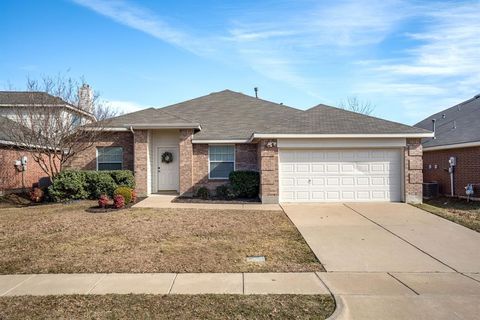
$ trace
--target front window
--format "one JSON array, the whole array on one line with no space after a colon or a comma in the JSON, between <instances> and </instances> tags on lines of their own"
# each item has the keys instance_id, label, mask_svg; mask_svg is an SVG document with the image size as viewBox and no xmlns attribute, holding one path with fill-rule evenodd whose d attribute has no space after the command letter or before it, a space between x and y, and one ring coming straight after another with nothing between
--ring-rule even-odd
<instances>
[{"instance_id":1,"label":"front window","mask_svg":"<svg viewBox=\"0 0 480 320\"><path fill-rule=\"evenodd\" d=\"M235 168L235 147L232 145L209 145L209 179L228 179L229 175Z\"/></svg>"},{"instance_id":2,"label":"front window","mask_svg":"<svg viewBox=\"0 0 480 320\"><path fill-rule=\"evenodd\" d=\"M121 170L123 166L123 151L122 147L98 147L97 150L97 170Z\"/></svg>"}]
</instances>

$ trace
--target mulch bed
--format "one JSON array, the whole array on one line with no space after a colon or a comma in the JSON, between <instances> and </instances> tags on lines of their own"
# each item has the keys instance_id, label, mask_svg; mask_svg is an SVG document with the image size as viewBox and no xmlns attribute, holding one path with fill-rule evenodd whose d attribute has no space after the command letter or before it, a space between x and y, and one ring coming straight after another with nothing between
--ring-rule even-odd
<instances>
[{"instance_id":1,"label":"mulch bed","mask_svg":"<svg viewBox=\"0 0 480 320\"><path fill-rule=\"evenodd\" d=\"M113 204L110 204L103 208L97 205L98 206L93 206L86 209L85 211L91 213L104 213L113 212L130 208L137 203L145 199L147 197L140 197L142 198L137 198L137 200L134 204L133 202L128 204L123 207L118 209L113 206Z\"/></svg>"}]
</instances>

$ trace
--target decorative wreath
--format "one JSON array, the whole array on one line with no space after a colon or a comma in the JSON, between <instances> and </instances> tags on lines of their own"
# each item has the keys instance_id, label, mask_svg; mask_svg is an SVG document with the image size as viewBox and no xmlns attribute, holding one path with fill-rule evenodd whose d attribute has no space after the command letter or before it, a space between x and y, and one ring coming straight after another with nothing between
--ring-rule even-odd
<instances>
[{"instance_id":1,"label":"decorative wreath","mask_svg":"<svg viewBox=\"0 0 480 320\"><path fill-rule=\"evenodd\" d=\"M162 162L165 163L169 163L173 161L173 157L172 153L167 151L168 152L164 152L161 157L162 158Z\"/></svg>"}]
</instances>

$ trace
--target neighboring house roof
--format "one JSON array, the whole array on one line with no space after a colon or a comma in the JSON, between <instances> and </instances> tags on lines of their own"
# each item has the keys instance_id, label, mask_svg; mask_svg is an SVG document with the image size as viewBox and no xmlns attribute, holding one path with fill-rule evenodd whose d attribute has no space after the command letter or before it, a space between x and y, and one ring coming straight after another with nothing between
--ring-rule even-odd
<instances>
[{"instance_id":1,"label":"neighboring house roof","mask_svg":"<svg viewBox=\"0 0 480 320\"><path fill-rule=\"evenodd\" d=\"M260 99L229 90L225 90L158 109L148 109L120 116L109 120L108 126L126 128L130 126L134 128L143 128L138 125L143 123L145 128L150 124L157 124L157 127L166 124L188 124L198 124L201 130L194 135L194 141L248 141L254 138L278 135L384 135L395 135L402 136L415 135L426 136L431 133L426 130L323 105L319 105L305 111Z\"/></svg>"},{"instance_id":2,"label":"neighboring house roof","mask_svg":"<svg viewBox=\"0 0 480 320\"><path fill-rule=\"evenodd\" d=\"M5 144L11 145L15 145L15 143L11 141L11 136L5 131L10 130L13 128L18 128L20 125L16 122L5 117L1 116L0 117L0 144L6 145ZM26 129L24 127L20 127L19 132L21 132L21 128L22 128ZM21 137L24 138L23 134Z\"/></svg>"},{"instance_id":3,"label":"neighboring house roof","mask_svg":"<svg viewBox=\"0 0 480 320\"><path fill-rule=\"evenodd\" d=\"M444 149L454 147L461 145L467 146L468 144L480 142L480 132L479 128L480 118L480 94L473 98L439 112L430 116L416 124L416 127L433 130L433 124L432 120L435 119L435 138L424 139L423 144L424 149L435 148L440 148Z\"/></svg>"},{"instance_id":4,"label":"neighboring house roof","mask_svg":"<svg viewBox=\"0 0 480 320\"><path fill-rule=\"evenodd\" d=\"M75 112L79 113L91 118L95 118L93 114L84 110L82 110L68 103L62 99L49 94L45 92L27 91L0 91L0 106L14 107L29 106L39 106L64 107Z\"/></svg>"}]
</instances>

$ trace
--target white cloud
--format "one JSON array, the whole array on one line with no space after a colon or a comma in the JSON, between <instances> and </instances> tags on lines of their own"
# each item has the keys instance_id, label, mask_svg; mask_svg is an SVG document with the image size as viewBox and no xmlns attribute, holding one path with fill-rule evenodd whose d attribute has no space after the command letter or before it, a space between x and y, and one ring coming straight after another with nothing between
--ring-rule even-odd
<instances>
[{"instance_id":1,"label":"white cloud","mask_svg":"<svg viewBox=\"0 0 480 320\"><path fill-rule=\"evenodd\" d=\"M177 46L197 54L204 54L209 51L205 46L194 37L173 27L158 17L152 12L144 8L122 0L115 1L95 0L72 0L72 1L95 12L111 19L118 23L122 24L150 35L158 39Z\"/></svg>"}]
</instances>

